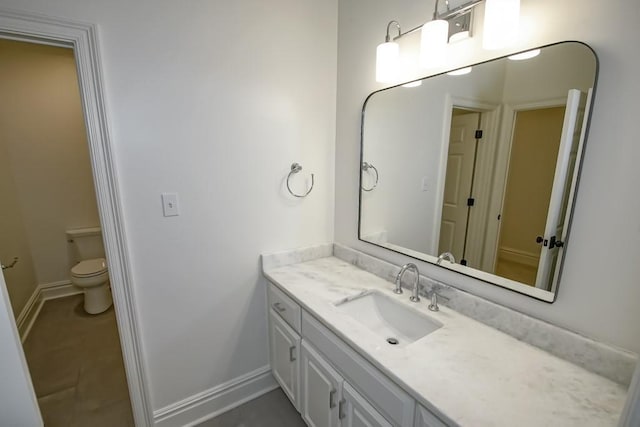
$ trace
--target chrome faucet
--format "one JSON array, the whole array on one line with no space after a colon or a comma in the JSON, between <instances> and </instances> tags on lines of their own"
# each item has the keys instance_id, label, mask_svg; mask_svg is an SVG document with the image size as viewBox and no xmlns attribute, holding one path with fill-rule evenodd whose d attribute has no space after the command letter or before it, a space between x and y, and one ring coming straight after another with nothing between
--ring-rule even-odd
<instances>
[{"instance_id":1,"label":"chrome faucet","mask_svg":"<svg viewBox=\"0 0 640 427\"><path fill-rule=\"evenodd\" d=\"M453 264L455 264L455 258L452 253L448 252L445 252L440 255L439 256L436 263L438 265L440 265L443 259L447 259L449 261Z\"/></svg>"},{"instance_id":2,"label":"chrome faucet","mask_svg":"<svg viewBox=\"0 0 640 427\"><path fill-rule=\"evenodd\" d=\"M401 280L404 273L408 270L413 270L416 276L413 291L413 295L409 298L413 302L420 302L419 293L419 272L418 268L415 264L411 263L406 263L401 269L396 277L395 284L396 282L396 287L393 291L397 294L403 293L401 286Z\"/></svg>"}]
</instances>

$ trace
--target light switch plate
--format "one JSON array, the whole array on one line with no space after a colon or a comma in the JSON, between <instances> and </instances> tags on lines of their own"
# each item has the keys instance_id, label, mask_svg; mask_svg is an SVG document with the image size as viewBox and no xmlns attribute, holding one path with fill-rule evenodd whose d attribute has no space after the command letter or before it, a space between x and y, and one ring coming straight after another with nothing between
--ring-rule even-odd
<instances>
[{"instance_id":1,"label":"light switch plate","mask_svg":"<svg viewBox=\"0 0 640 427\"><path fill-rule=\"evenodd\" d=\"M176 216L180 215L179 214L177 193L163 193L161 194L163 210L163 214L165 217Z\"/></svg>"}]
</instances>

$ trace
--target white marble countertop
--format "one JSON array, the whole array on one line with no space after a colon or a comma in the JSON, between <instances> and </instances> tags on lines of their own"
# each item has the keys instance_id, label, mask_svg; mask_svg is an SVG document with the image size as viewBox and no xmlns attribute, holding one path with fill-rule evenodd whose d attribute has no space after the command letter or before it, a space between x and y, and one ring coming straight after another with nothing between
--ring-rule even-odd
<instances>
[{"instance_id":1,"label":"white marble countertop","mask_svg":"<svg viewBox=\"0 0 640 427\"><path fill-rule=\"evenodd\" d=\"M622 386L458 313L441 305L439 313L427 310L428 301L424 298L419 304L409 302L409 292L397 296L392 292L393 284L335 257L326 257L310 261L267 269L264 274L275 284L428 409L447 420L462 426L581 426L616 426L626 398L626 388ZM438 330L404 347L390 346L354 319L338 310L333 303L370 289L378 290L404 304L410 309L420 311L443 325Z\"/></svg>"}]
</instances>

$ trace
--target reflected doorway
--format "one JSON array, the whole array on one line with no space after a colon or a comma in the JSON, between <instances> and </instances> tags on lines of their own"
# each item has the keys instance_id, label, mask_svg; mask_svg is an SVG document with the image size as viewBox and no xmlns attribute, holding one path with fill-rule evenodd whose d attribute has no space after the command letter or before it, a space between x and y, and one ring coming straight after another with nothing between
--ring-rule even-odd
<instances>
[{"instance_id":1,"label":"reflected doorway","mask_svg":"<svg viewBox=\"0 0 640 427\"><path fill-rule=\"evenodd\" d=\"M565 112L565 106L544 108L516 112L510 153L508 174L505 189L495 273L506 278L533 286L535 285L542 247L536 241L536 237L543 235L548 212Z\"/></svg>"}]
</instances>

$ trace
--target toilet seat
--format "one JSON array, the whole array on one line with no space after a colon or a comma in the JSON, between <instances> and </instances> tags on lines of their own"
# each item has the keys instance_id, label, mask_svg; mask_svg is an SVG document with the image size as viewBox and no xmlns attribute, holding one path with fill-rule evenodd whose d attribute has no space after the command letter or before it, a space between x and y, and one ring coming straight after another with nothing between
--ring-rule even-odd
<instances>
[{"instance_id":1,"label":"toilet seat","mask_svg":"<svg viewBox=\"0 0 640 427\"><path fill-rule=\"evenodd\" d=\"M105 258L99 258L95 259L91 259L82 261L75 265L71 270L71 275L74 277L91 277L101 275L107 271L107 266Z\"/></svg>"}]
</instances>

